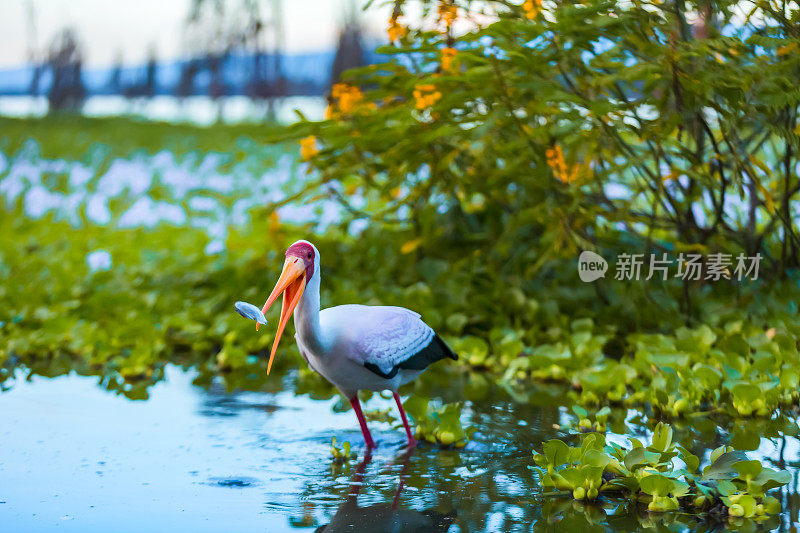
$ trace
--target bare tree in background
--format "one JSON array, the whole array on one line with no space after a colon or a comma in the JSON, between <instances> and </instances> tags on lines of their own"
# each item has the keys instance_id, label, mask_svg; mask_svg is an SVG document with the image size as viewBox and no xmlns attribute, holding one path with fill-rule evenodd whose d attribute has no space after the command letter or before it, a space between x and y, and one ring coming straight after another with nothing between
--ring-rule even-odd
<instances>
[{"instance_id":1,"label":"bare tree in background","mask_svg":"<svg viewBox=\"0 0 800 533\"><path fill-rule=\"evenodd\" d=\"M281 12L281 0L269 0L268 16L263 16L261 0L193 0L184 29L184 47L187 58L182 66L180 79L176 89L177 96L188 96L196 93L198 82L206 82L208 95L215 99L230 93L225 69L236 61L249 61L252 66L247 70L250 74L244 85L245 94L256 100L266 100L271 103L273 99L286 94L286 80L282 73L281 66L283 31Z\"/></svg>"},{"instance_id":2,"label":"bare tree in background","mask_svg":"<svg viewBox=\"0 0 800 533\"><path fill-rule=\"evenodd\" d=\"M114 64L111 71L108 82L108 91L113 94L122 94L122 77L123 59L122 52L118 51L115 57Z\"/></svg>"},{"instance_id":3,"label":"bare tree in background","mask_svg":"<svg viewBox=\"0 0 800 533\"><path fill-rule=\"evenodd\" d=\"M176 96L183 98L190 96L194 93L194 89L195 79L201 71L201 65L202 61L198 58L193 57L184 61L181 67L180 77L175 89Z\"/></svg>"},{"instance_id":4,"label":"bare tree in background","mask_svg":"<svg viewBox=\"0 0 800 533\"><path fill-rule=\"evenodd\" d=\"M365 65L362 38L362 29L358 17L358 12L353 1L348 3L345 13L345 18L341 27L339 34L336 53L332 67L331 74L331 86L341 80L340 79L343 72L349 69L359 67Z\"/></svg>"},{"instance_id":5,"label":"bare tree in background","mask_svg":"<svg viewBox=\"0 0 800 533\"><path fill-rule=\"evenodd\" d=\"M261 17L258 0L247 0L249 15L249 19L244 27L243 42L245 50L251 51L253 59L253 67L250 79L245 87L245 93L253 99L266 101L268 105L267 112L268 118L274 119L275 111L274 107L275 99L286 95L288 91L288 84L282 70L282 48L284 39L281 0L270 0L269 18L265 19Z\"/></svg>"},{"instance_id":6,"label":"bare tree in background","mask_svg":"<svg viewBox=\"0 0 800 533\"><path fill-rule=\"evenodd\" d=\"M151 45L148 51L148 57L147 62L144 68L144 72L140 72L135 81L130 85L123 88L123 92L126 98L151 98L156 94L157 88L157 79L156 81L158 63L155 45Z\"/></svg>"},{"instance_id":7,"label":"bare tree in background","mask_svg":"<svg viewBox=\"0 0 800 533\"><path fill-rule=\"evenodd\" d=\"M230 51L230 43L226 37L227 13L225 0L193 0L184 26L184 48L188 58L182 66L180 79L176 89L176 95L183 97L195 94L198 81L202 81L202 76L207 76L207 94L215 100L225 94L224 64Z\"/></svg>"},{"instance_id":8,"label":"bare tree in background","mask_svg":"<svg viewBox=\"0 0 800 533\"><path fill-rule=\"evenodd\" d=\"M48 50L47 65L52 74L52 81L48 95L49 111L76 110L80 109L86 96L86 89L82 80L82 74L83 52L75 32L70 28L65 28L58 33L51 42Z\"/></svg>"},{"instance_id":9,"label":"bare tree in background","mask_svg":"<svg viewBox=\"0 0 800 533\"><path fill-rule=\"evenodd\" d=\"M145 97L151 98L155 95L157 88L157 55L155 45L152 45L149 50L147 63L145 69L144 84L144 90L143 92Z\"/></svg>"}]
</instances>

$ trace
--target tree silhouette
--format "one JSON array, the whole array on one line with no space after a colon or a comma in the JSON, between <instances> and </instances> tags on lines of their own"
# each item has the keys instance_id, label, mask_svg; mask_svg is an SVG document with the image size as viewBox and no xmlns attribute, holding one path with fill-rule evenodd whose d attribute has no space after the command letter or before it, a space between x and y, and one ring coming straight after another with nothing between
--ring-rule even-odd
<instances>
[{"instance_id":1,"label":"tree silhouette","mask_svg":"<svg viewBox=\"0 0 800 533\"><path fill-rule=\"evenodd\" d=\"M359 67L365 65L362 38L362 30L359 23L356 10L351 2L345 16L345 21L339 32L337 47L331 71L331 86L341 80L340 79L343 72L349 69Z\"/></svg>"},{"instance_id":2,"label":"tree silhouette","mask_svg":"<svg viewBox=\"0 0 800 533\"><path fill-rule=\"evenodd\" d=\"M47 66L52 72L52 81L48 95L49 111L74 110L79 110L86 96L86 90L82 78L82 72L83 52L75 32L70 28L65 28L58 33L51 42L48 53Z\"/></svg>"}]
</instances>

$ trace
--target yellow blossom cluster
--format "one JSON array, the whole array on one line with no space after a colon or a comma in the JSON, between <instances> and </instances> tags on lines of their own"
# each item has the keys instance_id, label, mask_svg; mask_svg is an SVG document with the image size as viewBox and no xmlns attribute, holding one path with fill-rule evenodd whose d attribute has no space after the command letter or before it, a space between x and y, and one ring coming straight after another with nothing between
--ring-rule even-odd
<instances>
[{"instance_id":1,"label":"yellow blossom cluster","mask_svg":"<svg viewBox=\"0 0 800 533\"><path fill-rule=\"evenodd\" d=\"M417 84L413 93L416 103L416 109L423 110L435 104L442 96L441 92L437 90L435 85L431 84Z\"/></svg>"},{"instance_id":2,"label":"yellow blossom cluster","mask_svg":"<svg viewBox=\"0 0 800 533\"><path fill-rule=\"evenodd\" d=\"M332 98L336 101L338 109L339 110L344 113L349 113L353 111L363 99L363 94L359 88L345 83L336 83L332 88Z\"/></svg>"},{"instance_id":3,"label":"yellow blossom cluster","mask_svg":"<svg viewBox=\"0 0 800 533\"><path fill-rule=\"evenodd\" d=\"M277 211L273 211L268 215L269 229L270 234L277 234L281 227L280 218Z\"/></svg>"},{"instance_id":4,"label":"yellow blossom cluster","mask_svg":"<svg viewBox=\"0 0 800 533\"><path fill-rule=\"evenodd\" d=\"M317 146L317 138L312 135L299 140L300 148L300 153L302 160L307 161L320 152Z\"/></svg>"},{"instance_id":5,"label":"yellow blossom cluster","mask_svg":"<svg viewBox=\"0 0 800 533\"><path fill-rule=\"evenodd\" d=\"M552 170L557 179L565 183L573 183L579 178L579 174L583 166L576 163L570 169L566 164L562 147L556 144L555 148L546 149L547 164Z\"/></svg>"},{"instance_id":6,"label":"yellow blossom cluster","mask_svg":"<svg viewBox=\"0 0 800 533\"><path fill-rule=\"evenodd\" d=\"M400 23L397 18L393 16L389 21L389 25L387 30L388 38L392 43L405 36L408 32L408 28Z\"/></svg>"},{"instance_id":7,"label":"yellow blossom cluster","mask_svg":"<svg viewBox=\"0 0 800 533\"><path fill-rule=\"evenodd\" d=\"M542 4L542 0L525 0L522 7L525 12L526 17L531 20L535 19L538 14Z\"/></svg>"},{"instance_id":8,"label":"yellow blossom cluster","mask_svg":"<svg viewBox=\"0 0 800 533\"><path fill-rule=\"evenodd\" d=\"M438 7L438 11L439 21L449 28L457 18L457 6L451 2L447 0L442 0Z\"/></svg>"},{"instance_id":9,"label":"yellow blossom cluster","mask_svg":"<svg viewBox=\"0 0 800 533\"><path fill-rule=\"evenodd\" d=\"M442 70L446 72L452 72L453 64L453 60L457 53L457 50L454 48L446 47L441 50L441 62Z\"/></svg>"}]
</instances>

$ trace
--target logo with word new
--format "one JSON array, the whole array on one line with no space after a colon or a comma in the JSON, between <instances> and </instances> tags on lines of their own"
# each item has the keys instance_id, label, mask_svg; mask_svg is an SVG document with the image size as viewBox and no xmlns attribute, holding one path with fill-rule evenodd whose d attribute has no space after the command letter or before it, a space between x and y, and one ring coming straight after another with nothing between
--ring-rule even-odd
<instances>
[{"instance_id":1,"label":"logo with word new","mask_svg":"<svg viewBox=\"0 0 800 533\"><path fill-rule=\"evenodd\" d=\"M608 269L608 263L603 257L591 251L584 251L579 255L578 266L578 272L580 279L584 282L592 282L604 276Z\"/></svg>"}]
</instances>

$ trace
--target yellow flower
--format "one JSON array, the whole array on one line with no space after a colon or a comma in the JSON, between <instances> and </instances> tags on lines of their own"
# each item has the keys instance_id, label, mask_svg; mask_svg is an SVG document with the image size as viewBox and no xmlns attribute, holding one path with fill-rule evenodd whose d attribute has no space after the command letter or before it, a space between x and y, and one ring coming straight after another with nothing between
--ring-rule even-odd
<instances>
[{"instance_id":1,"label":"yellow flower","mask_svg":"<svg viewBox=\"0 0 800 533\"><path fill-rule=\"evenodd\" d=\"M302 160L307 161L319 153L319 149L317 147L317 138L312 135L299 140L301 156Z\"/></svg>"},{"instance_id":2,"label":"yellow flower","mask_svg":"<svg viewBox=\"0 0 800 533\"><path fill-rule=\"evenodd\" d=\"M277 212L273 211L268 217L269 225L269 229L270 233L277 233L280 228L280 218Z\"/></svg>"},{"instance_id":3,"label":"yellow flower","mask_svg":"<svg viewBox=\"0 0 800 533\"><path fill-rule=\"evenodd\" d=\"M413 93L413 95L416 101L416 109L423 110L432 106L439 100L440 100L442 96L441 92L436 90L436 86L432 84L417 84Z\"/></svg>"},{"instance_id":4,"label":"yellow flower","mask_svg":"<svg viewBox=\"0 0 800 533\"><path fill-rule=\"evenodd\" d=\"M444 23L446 27L450 27L457 17L457 6L453 4L446 0L442 0L438 7L438 11L439 21Z\"/></svg>"},{"instance_id":5,"label":"yellow flower","mask_svg":"<svg viewBox=\"0 0 800 533\"><path fill-rule=\"evenodd\" d=\"M560 180L564 182L568 181L568 176L563 151L559 144L554 147L556 148L551 148L546 151L547 162L553 171L554 175Z\"/></svg>"},{"instance_id":6,"label":"yellow flower","mask_svg":"<svg viewBox=\"0 0 800 533\"><path fill-rule=\"evenodd\" d=\"M405 36L408 32L408 28L404 26L394 17L390 19L388 28L387 32L390 42L394 42L399 39Z\"/></svg>"},{"instance_id":7,"label":"yellow flower","mask_svg":"<svg viewBox=\"0 0 800 533\"><path fill-rule=\"evenodd\" d=\"M526 0L522 5L526 18L531 20L535 19L538 14L542 4L542 0Z\"/></svg>"},{"instance_id":8,"label":"yellow flower","mask_svg":"<svg viewBox=\"0 0 800 533\"><path fill-rule=\"evenodd\" d=\"M569 168L565 161L563 150L558 144L553 148L547 149L545 153L548 165L552 170L555 177L564 183L573 183L577 182L585 170L589 171L589 161L584 164L575 163Z\"/></svg>"},{"instance_id":9,"label":"yellow flower","mask_svg":"<svg viewBox=\"0 0 800 533\"><path fill-rule=\"evenodd\" d=\"M418 239L413 239L405 243L401 247L400 252L403 254L407 254L412 252L418 248L423 242L423 238L416 238Z\"/></svg>"},{"instance_id":10,"label":"yellow flower","mask_svg":"<svg viewBox=\"0 0 800 533\"><path fill-rule=\"evenodd\" d=\"M332 88L331 93L333 98L339 98L343 92L347 90L348 85L343 83L337 83L332 86Z\"/></svg>"},{"instance_id":11,"label":"yellow flower","mask_svg":"<svg viewBox=\"0 0 800 533\"><path fill-rule=\"evenodd\" d=\"M447 72L451 72L453 65L453 59L457 53L457 49L448 47L441 50L441 61L442 69Z\"/></svg>"},{"instance_id":12,"label":"yellow flower","mask_svg":"<svg viewBox=\"0 0 800 533\"><path fill-rule=\"evenodd\" d=\"M337 83L332 88L332 97L337 100L337 105L339 110L344 113L348 113L354 110L363 99L363 94L359 88L343 83Z\"/></svg>"}]
</instances>

